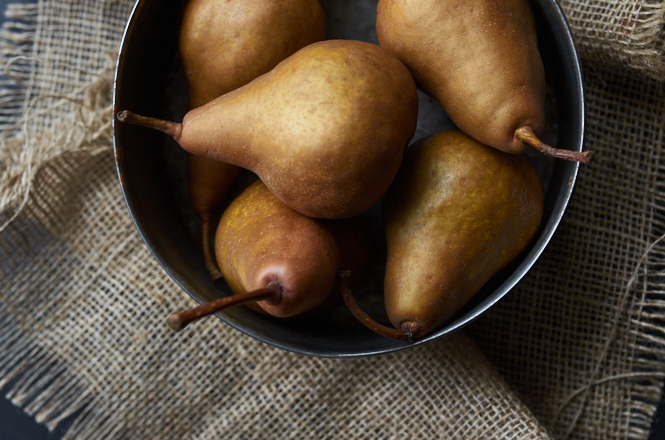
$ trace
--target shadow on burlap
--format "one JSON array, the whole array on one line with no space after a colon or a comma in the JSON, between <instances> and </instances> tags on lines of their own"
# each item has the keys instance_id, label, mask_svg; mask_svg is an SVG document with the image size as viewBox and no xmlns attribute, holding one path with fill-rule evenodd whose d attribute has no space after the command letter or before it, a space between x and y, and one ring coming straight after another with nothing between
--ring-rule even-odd
<instances>
[{"instance_id":1,"label":"shadow on burlap","mask_svg":"<svg viewBox=\"0 0 665 440\"><path fill-rule=\"evenodd\" d=\"M399 439L404 438L645 439L661 392L665 368L662 279L663 264L662 155L665 116L661 84L634 76L617 53L590 47L618 47L611 40L593 41L595 22L578 14L574 29L584 44L587 117L586 148L598 152L596 163L581 170L568 211L550 246L523 282L484 317L463 331L415 349L378 357L346 360L318 359L277 350L238 333L215 319L199 322L192 330L174 336L162 321L172 311L194 305L157 265L136 232L122 199L110 152L109 59L104 52L116 50L132 1L46 1L35 5L11 7L12 24L5 32L5 60L10 59L10 77L26 84L18 87L5 77L0 114L0 224L7 224L0 233L0 384L13 401L51 429L66 419L69 438L239 438ZM567 12L582 7L581 2L562 2ZM652 67L646 75L655 78L662 74ZM27 122L16 118L15 114L29 114Z\"/></svg>"}]
</instances>

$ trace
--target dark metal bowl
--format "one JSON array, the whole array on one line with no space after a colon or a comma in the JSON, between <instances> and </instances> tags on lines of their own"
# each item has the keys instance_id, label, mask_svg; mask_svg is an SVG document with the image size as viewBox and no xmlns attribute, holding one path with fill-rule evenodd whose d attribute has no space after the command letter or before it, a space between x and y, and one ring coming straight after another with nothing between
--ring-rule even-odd
<instances>
[{"instance_id":1,"label":"dark metal bowl","mask_svg":"<svg viewBox=\"0 0 665 440\"><path fill-rule=\"evenodd\" d=\"M290 351L323 357L345 357L380 354L423 344L461 327L480 315L510 291L535 263L557 228L572 192L578 169L577 163L544 159L531 155L546 188L544 217L539 231L528 249L508 267L495 276L467 305L445 325L430 335L413 343L400 342L380 336L362 326L342 308L315 319L278 319L260 315L244 307L231 308L217 315L226 323L258 340ZM154 257L183 290L201 304L232 293L223 282L212 283L203 264L196 231L197 221L187 201L183 177L183 153L169 137L153 130L116 123L114 125L114 146L117 169L126 203L137 228ZM186 111L186 85L177 56L177 27L183 0L139 0L135 6L124 35L117 65L114 92L114 111L126 109L142 114L165 118L181 118ZM545 64L549 95L552 142L563 148L582 151L584 120L583 88L579 62L572 37L562 11L555 0L533 0L532 5L536 17L541 54ZM329 26L328 38L362 39L350 22L342 26ZM339 3L354 3L321 0L327 15L333 15ZM374 34L370 33L367 41L376 42ZM374 13L365 4L362 10ZM351 16L342 10L339 16ZM194 325L186 331L197 331ZM366 1L371 7L376 2Z\"/></svg>"}]
</instances>

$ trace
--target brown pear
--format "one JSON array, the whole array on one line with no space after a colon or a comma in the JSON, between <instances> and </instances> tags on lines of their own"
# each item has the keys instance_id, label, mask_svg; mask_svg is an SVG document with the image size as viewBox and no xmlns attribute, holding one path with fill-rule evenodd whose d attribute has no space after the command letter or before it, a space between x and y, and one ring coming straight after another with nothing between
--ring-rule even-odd
<instances>
[{"instance_id":1,"label":"brown pear","mask_svg":"<svg viewBox=\"0 0 665 440\"><path fill-rule=\"evenodd\" d=\"M180 330L192 321L216 312L231 305L242 303L253 309L278 317L286 318L321 312L324 307L336 303L332 294L338 289L337 280L342 273L351 272L349 282L359 283L369 266L370 242L365 230L358 222L358 218L341 220L323 220L310 218L291 209L278 200L258 179L235 199L224 212L215 235L215 251L218 263L225 279L235 295L223 298L193 309L171 315L167 322L172 329Z\"/></svg>"},{"instance_id":2,"label":"brown pear","mask_svg":"<svg viewBox=\"0 0 665 440\"><path fill-rule=\"evenodd\" d=\"M179 37L179 47L183 65L189 84L190 107L195 108L248 83L257 77L269 71L281 61L307 45L325 38L326 29L324 12L318 0L189 0L184 10Z\"/></svg>"},{"instance_id":3,"label":"brown pear","mask_svg":"<svg viewBox=\"0 0 665 440\"><path fill-rule=\"evenodd\" d=\"M233 292L241 293L265 287L273 282L279 286L280 292L277 298L260 302L261 307L274 316L285 317L297 315L321 303L331 291L340 265L340 254L332 232L320 221L300 214L279 201L262 182L257 181L241 194L225 211L220 221L215 237L215 253L220 269Z\"/></svg>"},{"instance_id":4,"label":"brown pear","mask_svg":"<svg viewBox=\"0 0 665 440\"><path fill-rule=\"evenodd\" d=\"M181 124L144 117L123 111L118 114L119 121L148 126L167 132L186 150L191 153L241 166L257 174L270 190L284 203L303 214L320 218L343 218L355 216L373 206L389 187L399 167L405 147L415 132L418 106L418 96L414 80L404 65L390 53L371 43L343 40L329 40L309 45L280 63L272 70L246 85L187 113Z\"/></svg>"},{"instance_id":5,"label":"brown pear","mask_svg":"<svg viewBox=\"0 0 665 440\"><path fill-rule=\"evenodd\" d=\"M189 88L189 109L201 106L220 96L244 85L268 71L285 58L307 45L325 39L325 16L318 0L247 0L239 1L203 0L189 0L184 10L179 35L179 49ZM193 207L202 220L202 241L205 264L214 280L221 276L210 254L209 235L211 218L214 210L222 201L241 168L234 165L189 154L189 186Z\"/></svg>"},{"instance_id":6,"label":"brown pear","mask_svg":"<svg viewBox=\"0 0 665 440\"><path fill-rule=\"evenodd\" d=\"M533 14L528 0L379 0L377 12L376 28L380 45L395 54L410 70L418 82L435 97L458 128L482 143L509 153L521 153L530 145L551 156L587 163L591 160L591 154L556 149L542 143L538 138L544 128L545 74L539 51Z\"/></svg>"},{"instance_id":7,"label":"brown pear","mask_svg":"<svg viewBox=\"0 0 665 440\"><path fill-rule=\"evenodd\" d=\"M414 144L385 200L384 211L387 248L387 258L384 288L386 312L392 324L398 329L415 337L423 336L440 326L462 307L498 271L504 267L527 247L539 226L543 208L543 195L540 180L534 169L523 156L507 154L484 145L456 129L439 133Z\"/></svg>"}]
</instances>

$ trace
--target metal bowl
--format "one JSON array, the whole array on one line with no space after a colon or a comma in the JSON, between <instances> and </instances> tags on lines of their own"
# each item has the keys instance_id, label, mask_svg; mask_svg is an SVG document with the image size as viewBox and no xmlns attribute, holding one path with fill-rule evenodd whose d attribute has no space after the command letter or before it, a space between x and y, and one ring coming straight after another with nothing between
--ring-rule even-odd
<instances>
[{"instance_id":1,"label":"metal bowl","mask_svg":"<svg viewBox=\"0 0 665 440\"><path fill-rule=\"evenodd\" d=\"M539 155L529 155L539 173L545 189L545 209L540 229L528 249L495 277L458 313L441 328L416 342L406 343L379 336L358 323L343 307L315 319L278 319L258 314L245 307L231 308L217 315L225 323L258 340L289 351L324 357L349 357L380 354L408 348L429 342L461 327L478 317L510 291L536 262L559 224L572 192L579 164L558 160L549 160ZM232 293L223 282L212 283L204 266L198 243L197 220L188 202L184 185L184 154L172 139L159 132L115 122L114 127L114 147L117 170L128 209L145 243L166 272L187 293L201 304ZM114 111L128 109L141 114L178 120L186 113L186 84L179 61L177 47L177 28L183 0L139 0L135 5L123 37L117 65L114 89ZM584 124L583 88L579 61L571 34L562 11L555 0L533 0L532 4L537 24L540 50L545 65L548 88L548 109L551 123L547 141L566 149L582 151ZM328 20L328 38L358 39L377 43L373 27L377 0L340 1L321 0ZM414 140L451 125L438 105L421 93L421 119ZM185 331L196 331L195 325Z\"/></svg>"}]
</instances>

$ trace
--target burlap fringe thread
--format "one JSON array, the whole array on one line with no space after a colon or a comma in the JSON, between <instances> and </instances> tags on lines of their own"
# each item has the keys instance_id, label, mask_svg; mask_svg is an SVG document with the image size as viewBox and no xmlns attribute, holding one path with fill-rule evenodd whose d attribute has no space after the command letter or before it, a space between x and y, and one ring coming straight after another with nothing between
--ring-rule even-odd
<instances>
[{"instance_id":1,"label":"burlap fringe thread","mask_svg":"<svg viewBox=\"0 0 665 440\"><path fill-rule=\"evenodd\" d=\"M652 252L665 238L665 233L652 243L640 258L629 279L620 298L620 303L616 309L616 315L613 320L613 324L598 356L590 377L588 384L570 393L559 406L554 414L552 425L556 423L563 413L565 408L576 398L581 398L584 402L578 406L571 421L561 439L565 440L569 438L578 423L585 408L589 392L592 388L605 383L630 379L636 380L643 379L662 380L665 376L665 372L637 372L620 374L612 376L599 378L601 368L607 357L611 346L615 341L621 316L627 310L628 302L632 297L630 293L635 283L639 282L641 271L645 262ZM662 346L663 340L653 341ZM645 402L649 400L645 398Z\"/></svg>"},{"instance_id":2,"label":"burlap fringe thread","mask_svg":"<svg viewBox=\"0 0 665 440\"><path fill-rule=\"evenodd\" d=\"M68 94L40 96L30 99L26 95L26 83L29 79L31 65L42 60L25 55L32 44L38 11L36 4L10 4L6 12L8 23L0 33L0 57L10 60L5 65L6 79L0 79L0 231L4 230L15 220L29 200L32 183L41 167L65 153L82 152L93 155L109 151L112 145L112 105L113 69L117 54L109 53L108 67L96 74L96 80ZM95 438L110 438L122 427L107 417L99 418L93 408L86 407L91 402L92 394L73 377L65 374L65 368L52 358L48 351L36 345L22 334L21 327L12 321L17 318L0 307L0 352L7 354L0 363L0 389L9 389L6 397L52 431L65 419L79 412L67 434L73 436L95 434ZM49 133L33 138L30 127L41 115L55 111L66 103L74 103L75 111L65 112L59 126ZM39 101L53 101L49 106L36 112L35 107ZM11 116L21 111L24 116L17 123ZM27 108L22 108L23 102L29 102Z\"/></svg>"},{"instance_id":3,"label":"burlap fringe thread","mask_svg":"<svg viewBox=\"0 0 665 440\"><path fill-rule=\"evenodd\" d=\"M0 115L0 157L0 213L5 217L0 226L0 232L16 218L27 202L34 177L42 165L66 152L86 152L93 155L108 151L112 144L112 127L113 114L111 101L116 54L108 53L108 67L95 75L98 79L66 95L51 95L39 96L28 100L28 107L23 110L24 117L17 123L11 123ZM23 45L31 41L24 36L30 32L9 32L5 30L0 36L4 41L14 42L16 46L6 45L2 47L2 57L10 58L5 67L6 74L12 84L0 98L4 108L14 112L19 110L17 103L25 100L24 82L29 74L25 67L33 63L41 63L39 59L23 55L11 56L23 49ZM65 113L57 128L36 138L31 138L30 124L41 115L54 112L66 103L74 103L75 111ZM35 17L35 7L26 5L10 5L8 16L26 22ZM34 109L37 103L46 100L54 102L36 113ZM11 206L12 215L6 215Z\"/></svg>"},{"instance_id":4,"label":"burlap fringe thread","mask_svg":"<svg viewBox=\"0 0 665 440\"><path fill-rule=\"evenodd\" d=\"M90 391L78 383L74 376L67 376L65 368L52 359L51 354L31 341L22 334L20 325L13 325L12 318L5 311L0 318L0 326L2 330L0 340L0 350L7 354L0 366L0 388L10 387L7 397L16 405L24 409L26 413L32 415L38 423L43 423L50 431L54 430L61 421L81 410L81 417L77 417L78 426L72 426L71 434L105 431L99 428L102 423L90 423L95 420L84 410L92 399ZM93 430L88 429L94 424Z\"/></svg>"}]
</instances>

